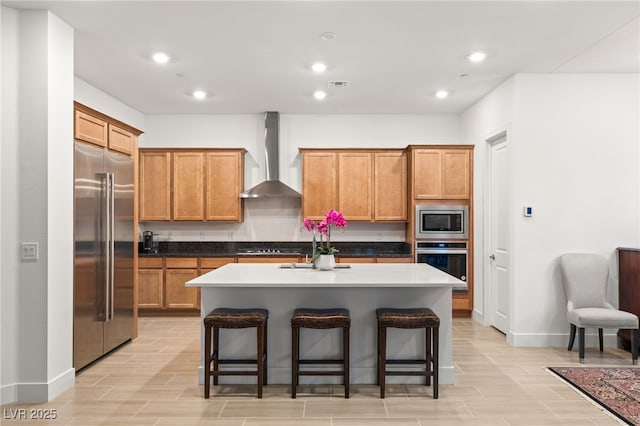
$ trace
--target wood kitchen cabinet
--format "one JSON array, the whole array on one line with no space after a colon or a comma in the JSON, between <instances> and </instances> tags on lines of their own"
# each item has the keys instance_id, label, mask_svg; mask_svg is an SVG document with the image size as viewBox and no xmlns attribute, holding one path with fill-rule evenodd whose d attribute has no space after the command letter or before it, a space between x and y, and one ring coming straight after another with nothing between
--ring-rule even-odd
<instances>
[{"instance_id":1,"label":"wood kitchen cabinet","mask_svg":"<svg viewBox=\"0 0 640 426\"><path fill-rule=\"evenodd\" d=\"M407 169L406 154L399 150L386 150L356 149L352 150L310 149L301 149L303 161L302 179L303 209L303 216L321 220L325 213L332 208L342 212L347 220L358 221L407 221Z\"/></svg>"},{"instance_id":2,"label":"wood kitchen cabinet","mask_svg":"<svg viewBox=\"0 0 640 426\"><path fill-rule=\"evenodd\" d=\"M139 258L138 281L138 307L141 309L161 309L164 305L164 281L163 258Z\"/></svg>"},{"instance_id":3,"label":"wood kitchen cabinet","mask_svg":"<svg viewBox=\"0 0 640 426\"><path fill-rule=\"evenodd\" d=\"M204 152L187 152L176 152L172 153L172 192L173 196L172 211L172 219L177 221L182 220L191 220L200 221L204 220Z\"/></svg>"},{"instance_id":4,"label":"wood kitchen cabinet","mask_svg":"<svg viewBox=\"0 0 640 426\"><path fill-rule=\"evenodd\" d=\"M196 150L147 148L140 150L140 221L243 221L242 201L238 196L244 185L244 149L212 149Z\"/></svg>"},{"instance_id":5,"label":"wood kitchen cabinet","mask_svg":"<svg viewBox=\"0 0 640 426\"><path fill-rule=\"evenodd\" d=\"M165 258L165 307L168 309L199 309L199 289L194 287L186 287L184 283L198 277L198 258Z\"/></svg>"},{"instance_id":6,"label":"wood kitchen cabinet","mask_svg":"<svg viewBox=\"0 0 640 426\"><path fill-rule=\"evenodd\" d=\"M284 257L280 256L272 257L267 257L263 256L257 257L248 256L246 257L237 257L237 263L278 263L282 264L301 263L302 259L298 257Z\"/></svg>"},{"instance_id":7,"label":"wood kitchen cabinet","mask_svg":"<svg viewBox=\"0 0 640 426\"><path fill-rule=\"evenodd\" d=\"M471 150L462 146L458 148L418 148L412 150L413 199L470 199L472 158Z\"/></svg>"},{"instance_id":8,"label":"wood kitchen cabinet","mask_svg":"<svg viewBox=\"0 0 640 426\"><path fill-rule=\"evenodd\" d=\"M303 174L302 183L302 195L303 217L318 219L322 219L325 214L331 209L336 209L338 205L338 174L337 170L338 164L337 157L337 153L328 151L303 151L302 158L302 170Z\"/></svg>"},{"instance_id":9,"label":"wood kitchen cabinet","mask_svg":"<svg viewBox=\"0 0 640 426\"><path fill-rule=\"evenodd\" d=\"M137 138L142 132L130 126L91 108L74 101L74 139L86 142L131 156L132 156L137 149Z\"/></svg>"},{"instance_id":10,"label":"wood kitchen cabinet","mask_svg":"<svg viewBox=\"0 0 640 426\"><path fill-rule=\"evenodd\" d=\"M139 211L140 221L150 221L171 220L171 156L170 152L162 151L146 151L140 150L139 159L139 183L140 187L139 196Z\"/></svg>"},{"instance_id":11,"label":"wood kitchen cabinet","mask_svg":"<svg viewBox=\"0 0 640 426\"><path fill-rule=\"evenodd\" d=\"M150 258L140 257L139 261L138 278L138 308L142 313L160 315L180 313L193 314L199 312L199 288L185 287L185 283L199 275L198 258Z\"/></svg>"},{"instance_id":12,"label":"wood kitchen cabinet","mask_svg":"<svg viewBox=\"0 0 640 426\"><path fill-rule=\"evenodd\" d=\"M134 141L135 135L131 132L127 130L112 124L108 124L108 149L116 151L123 153L127 155L132 155L134 148Z\"/></svg>"},{"instance_id":13,"label":"wood kitchen cabinet","mask_svg":"<svg viewBox=\"0 0 640 426\"><path fill-rule=\"evenodd\" d=\"M200 258L200 273L201 275L216 269L229 263L235 263L235 258L231 257L215 257L213 258Z\"/></svg>"},{"instance_id":14,"label":"wood kitchen cabinet","mask_svg":"<svg viewBox=\"0 0 640 426\"><path fill-rule=\"evenodd\" d=\"M345 219L352 220L369 221L373 219L373 190L372 153L355 151L353 152L342 152L338 153L338 199L337 210L343 213Z\"/></svg>"},{"instance_id":15,"label":"wood kitchen cabinet","mask_svg":"<svg viewBox=\"0 0 640 426\"><path fill-rule=\"evenodd\" d=\"M83 111L75 110L74 131L74 138L80 140L94 144L103 147L107 147L108 133L108 123L104 120L95 117Z\"/></svg>"}]
</instances>

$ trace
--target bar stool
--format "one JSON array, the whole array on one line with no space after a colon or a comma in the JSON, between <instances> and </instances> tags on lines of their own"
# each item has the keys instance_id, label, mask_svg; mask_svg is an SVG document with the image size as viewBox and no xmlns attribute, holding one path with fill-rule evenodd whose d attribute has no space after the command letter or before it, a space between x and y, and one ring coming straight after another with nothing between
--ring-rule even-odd
<instances>
[{"instance_id":1,"label":"bar stool","mask_svg":"<svg viewBox=\"0 0 640 426\"><path fill-rule=\"evenodd\" d=\"M349 344L350 314L347 309L314 309L304 308L295 310L291 318L292 336L292 389L291 387L292 398L296 398L297 387L299 384L299 376L330 375L342 375L345 389L345 398L349 398ZM299 345L301 328L325 329L342 328L343 346L343 357L339 359L300 359L300 349ZM338 364L342 365L342 370L320 371L314 370L301 371L300 366L304 364Z\"/></svg>"},{"instance_id":2,"label":"bar stool","mask_svg":"<svg viewBox=\"0 0 640 426\"><path fill-rule=\"evenodd\" d=\"M431 377L433 377L433 398L438 400L438 373L439 331L440 318L430 309L425 308L405 309L381 308L376 310L378 329L378 363L377 372L381 398L385 398L385 381L387 375L406 376L412 375L425 376L426 380L426 386L430 385ZM424 359L387 359L386 342L387 328L395 328L412 329L425 328L426 351ZM421 364L425 366L424 371L387 370L387 364Z\"/></svg>"},{"instance_id":3,"label":"bar stool","mask_svg":"<svg viewBox=\"0 0 640 426\"><path fill-rule=\"evenodd\" d=\"M205 334L204 361L204 398L208 399L210 395L210 377L213 376L214 385L218 385L218 377L224 375L257 375L257 397L262 399L262 387L267 384L267 328L268 310L262 309L249 309L217 308L210 312L204 319ZM256 359L219 359L219 332L221 328L232 329L246 328L257 327L257 350ZM256 370L220 370L221 364L256 364ZM212 335L213 337L213 349L212 346ZM213 369L211 364L213 361Z\"/></svg>"}]
</instances>

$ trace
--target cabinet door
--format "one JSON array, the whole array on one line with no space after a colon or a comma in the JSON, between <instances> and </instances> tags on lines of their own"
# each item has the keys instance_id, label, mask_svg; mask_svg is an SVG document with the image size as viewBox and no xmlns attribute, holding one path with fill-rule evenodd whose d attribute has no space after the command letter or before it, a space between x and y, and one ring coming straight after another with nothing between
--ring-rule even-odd
<instances>
[{"instance_id":1,"label":"cabinet door","mask_svg":"<svg viewBox=\"0 0 640 426\"><path fill-rule=\"evenodd\" d=\"M375 259L370 257L344 257L340 256L336 258L338 264L339 263L343 263L347 264L356 263L375 263Z\"/></svg>"},{"instance_id":2,"label":"cabinet door","mask_svg":"<svg viewBox=\"0 0 640 426\"><path fill-rule=\"evenodd\" d=\"M171 220L171 198L170 175L171 171L170 162L170 152L150 152L141 151L139 158L139 183L140 187L139 196L140 221L146 221Z\"/></svg>"},{"instance_id":3,"label":"cabinet door","mask_svg":"<svg viewBox=\"0 0 640 426\"><path fill-rule=\"evenodd\" d=\"M379 221L407 221L407 171L406 154L402 152L383 152L374 154L374 220Z\"/></svg>"},{"instance_id":4,"label":"cabinet door","mask_svg":"<svg viewBox=\"0 0 640 426\"><path fill-rule=\"evenodd\" d=\"M337 189L337 154L329 152L305 152L303 155L303 170L302 187L303 209L303 217L307 217L316 219L320 219L327 213L329 209L336 209L338 205Z\"/></svg>"},{"instance_id":5,"label":"cabinet door","mask_svg":"<svg viewBox=\"0 0 640 426\"><path fill-rule=\"evenodd\" d=\"M470 154L468 150L443 150L442 156L443 164L443 175L442 198L457 199L468 199L470 195Z\"/></svg>"},{"instance_id":6,"label":"cabinet door","mask_svg":"<svg viewBox=\"0 0 640 426\"><path fill-rule=\"evenodd\" d=\"M166 300L165 307L169 309L199 309L199 295L198 288L184 286L186 282L197 277L198 273L198 269L165 269L165 280Z\"/></svg>"},{"instance_id":7,"label":"cabinet door","mask_svg":"<svg viewBox=\"0 0 640 426\"><path fill-rule=\"evenodd\" d=\"M133 133L111 124L109 124L108 129L108 146L110 150L118 151L127 155L131 155L133 151L134 141L135 137Z\"/></svg>"},{"instance_id":8,"label":"cabinet door","mask_svg":"<svg viewBox=\"0 0 640 426\"><path fill-rule=\"evenodd\" d=\"M442 198L442 152L438 149L419 149L414 151L413 159L414 187L415 199L438 199Z\"/></svg>"},{"instance_id":9,"label":"cabinet door","mask_svg":"<svg viewBox=\"0 0 640 426\"><path fill-rule=\"evenodd\" d=\"M173 220L204 220L204 152L173 152L173 167L172 182L173 192Z\"/></svg>"},{"instance_id":10,"label":"cabinet door","mask_svg":"<svg viewBox=\"0 0 640 426\"><path fill-rule=\"evenodd\" d=\"M358 220L369 221L373 219L372 206L373 191L372 188L372 157L371 153L361 152L342 152L338 154L338 203L337 207L332 207L343 213L346 220Z\"/></svg>"},{"instance_id":11,"label":"cabinet door","mask_svg":"<svg viewBox=\"0 0 640 426\"><path fill-rule=\"evenodd\" d=\"M243 167L243 156L241 152L221 152L217 153L207 153L205 158L206 180L205 196L206 208L205 220L238 221L242 221L242 204L238 194L242 191L244 174Z\"/></svg>"},{"instance_id":12,"label":"cabinet door","mask_svg":"<svg viewBox=\"0 0 640 426\"><path fill-rule=\"evenodd\" d=\"M154 308L158 309L163 307L163 269L138 269L138 307L143 309L146 308Z\"/></svg>"},{"instance_id":13,"label":"cabinet door","mask_svg":"<svg viewBox=\"0 0 640 426\"><path fill-rule=\"evenodd\" d=\"M413 263L413 259L409 257L395 258L389 258L380 257L376 258L376 263Z\"/></svg>"},{"instance_id":14,"label":"cabinet door","mask_svg":"<svg viewBox=\"0 0 640 426\"><path fill-rule=\"evenodd\" d=\"M81 140L87 142L103 147L107 147L107 122L80 111L75 111L74 135L75 139Z\"/></svg>"},{"instance_id":15,"label":"cabinet door","mask_svg":"<svg viewBox=\"0 0 640 426\"><path fill-rule=\"evenodd\" d=\"M237 263L276 263L283 264L300 263L302 259L295 257L238 257Z\"/></svg>"}]
</instances>

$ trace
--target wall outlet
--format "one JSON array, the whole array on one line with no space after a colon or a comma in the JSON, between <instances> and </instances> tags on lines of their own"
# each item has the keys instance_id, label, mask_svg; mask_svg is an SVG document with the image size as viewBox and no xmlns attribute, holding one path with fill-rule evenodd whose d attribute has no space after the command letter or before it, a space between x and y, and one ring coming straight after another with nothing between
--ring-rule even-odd
<instances>
[{"instance_id":1,"label":"wall outlet","mask_svg":"<svg viewBox=\"0 0 640 426\"><path fill-rule=\"evenodd\" d=\"M39 255L38 244L37 242L22 242L21 245L21 260L38 260Z\"/></svg>"}]
</instances>

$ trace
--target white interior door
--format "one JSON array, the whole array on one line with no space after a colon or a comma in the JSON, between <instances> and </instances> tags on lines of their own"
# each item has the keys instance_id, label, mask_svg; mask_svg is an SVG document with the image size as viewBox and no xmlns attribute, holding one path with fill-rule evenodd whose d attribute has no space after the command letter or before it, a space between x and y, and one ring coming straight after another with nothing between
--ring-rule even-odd
<instances>
[{"instance_id":1,"label":"white interior door","mask_svg":"<svg viewBox=\"0 0 640 426\"><path fill-rule=\"evenodd\" d=\"M487 261L488 265L488 298L487 309L489 316L489 324L506 334L509 329L511 297L510 268L509 179L509 155L506 131L496 137L489 140L490 148L489 162L490 166L488 232L489 240Z\"/></svg>"}]
</instances>

